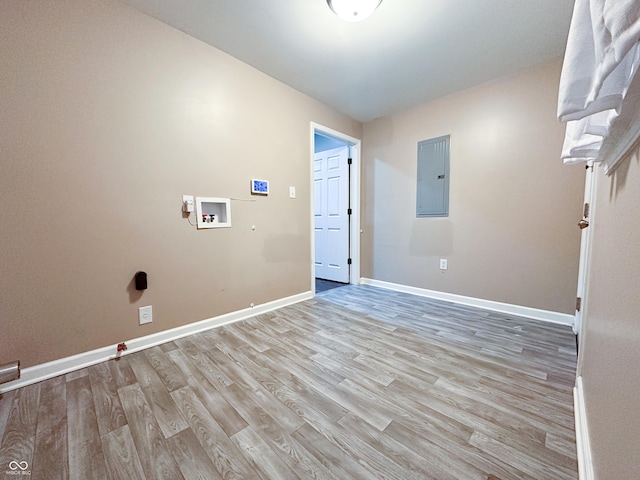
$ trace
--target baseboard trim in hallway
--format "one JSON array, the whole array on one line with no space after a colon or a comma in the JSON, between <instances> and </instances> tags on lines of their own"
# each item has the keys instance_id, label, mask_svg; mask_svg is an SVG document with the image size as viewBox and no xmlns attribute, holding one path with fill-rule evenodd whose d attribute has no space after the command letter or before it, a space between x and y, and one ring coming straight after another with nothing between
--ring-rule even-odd
<instances>
[{"instance_id":1,"label":"baseboard trim in hallway","mask_svg":"<svg viewBox=\"0 0 640 480\"><path fill-rule=\"evenodd\" d=\"M579 478L581 480L594 480L595 478L592 460L591 451L587 423L582 377L578 376L576 381L576 385L573 390L576 437L577 454Z\"/></svg>"},{"instance_id":2,"label":"baseboard trim in hallway","mask_svg":"<svg viewBox=\"0 0 640 480\"><path fill-rule=\"evenodd\" d=\"M574 322L574 317L573 315L516 305L481 299L443 292L436 291L367 278L361 278L360 283L364 285L368 285L395 291L417 295L430 298L493 311L558 324L573 326Z\"/></svg>"},{"instance_id":3,"label":"baseboard trim in hallway","mask_svg":"<svg viewBox=\"0 0 640 480\"><path fill-rule=\"evenodd\" d=\"M148 348L220 326L232 323L281 308L313 298L312 291L298 294L222 315L134 339L124 339L128 347L126 355ZM115 358L116 345L114 344L31 367L22 369L20 379L0 385L0 394L90 366L105 361Z\"/></svg>"}]
</instances>

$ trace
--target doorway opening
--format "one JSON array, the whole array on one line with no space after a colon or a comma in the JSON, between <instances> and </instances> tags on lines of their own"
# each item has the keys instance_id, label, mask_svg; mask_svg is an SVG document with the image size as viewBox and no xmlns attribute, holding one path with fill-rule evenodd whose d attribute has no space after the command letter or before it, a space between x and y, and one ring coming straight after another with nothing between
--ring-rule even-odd
<instances>
[{"instance_id":1,"label":"doorway opening","mask_svg":"<svg viewBox=\"0 0 640 480\"><path fill-rule=\"evenodd\" d=\"M311 286L313 293L329 290L337 286L359 283L360 273L360 140L311 122L311 185L311 250L312 254L311 271Z\"/></svg>"},{"instance_id":2,"label":"doorway opening","mask_svg":"<svg viewBox=\"0 0 640 480\"><path fill-rule=\"evenodd\" d=\"M348 285L347 283L338 282L326 280L316 277L315 280L315 284L316 294L324 292Z\"/></svg>"}]
</instances>

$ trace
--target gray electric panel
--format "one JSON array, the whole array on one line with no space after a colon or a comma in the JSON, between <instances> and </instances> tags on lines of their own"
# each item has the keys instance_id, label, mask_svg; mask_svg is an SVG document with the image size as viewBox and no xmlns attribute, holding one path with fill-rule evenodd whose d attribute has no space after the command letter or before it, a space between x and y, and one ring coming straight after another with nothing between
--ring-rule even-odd
<instances>
[{"instance_id":1,"label":"gray electric panel","mask_svg":"<svg viewBox=\"0 0 640 480\"><path fill-rule=\"evenodd\" d=\"M450 135L445 136L419 142L418 147L417 188L417 200L416 217L448 217L449 207Z\"/></svg>"}]
</instances>

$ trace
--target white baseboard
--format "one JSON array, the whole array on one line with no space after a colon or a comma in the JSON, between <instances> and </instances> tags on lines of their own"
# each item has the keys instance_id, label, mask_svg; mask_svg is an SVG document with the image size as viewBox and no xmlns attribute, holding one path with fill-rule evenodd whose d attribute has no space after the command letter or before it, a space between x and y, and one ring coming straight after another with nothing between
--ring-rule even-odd
<instances>
[{"instance_id":1,"label":"white baseboard","mask_svg":"<svg viewBox=\"0 0 640 480\"><path fill-rule=\"evenodd\" d=\"M580 480L594 480L595 478L593 467L589 437L588 433L586 412L585 408L583 384L581 375L576 380L576 385L573 390L574 398L574 408L576 435L576 440L578 464L578 472Z\"/></svg>"},{"instance_id":2,"label":"white baseboard","mask_svg":"<svg viewBox=\"0 0 640 480\"><path fill-rule=\"evenodd\" d=\"M360 278L360 284L374 286L387 289L426 297L479 308L507 314L514 315L547 322L572 326L574 322L574 316L567 314L498 302L442 292L435 291L377 280L366 278Z\"/></svg>"},{"instance_id":3,"label":"white baseboard","mask_svg":"<svg viewBox=\"0 0 640 480\"><path fill-rule=\"evenodd\" d=\"M125 341L128 348L123 355L132 353L190 335L245 319L313 298L313 293L310 291L280 299L237 311L145 336ZM116 344L63 358L46 363L22 369L20 379L0 385L0 394L19 388L115 358Z\"/></svg>"}]
</instances>

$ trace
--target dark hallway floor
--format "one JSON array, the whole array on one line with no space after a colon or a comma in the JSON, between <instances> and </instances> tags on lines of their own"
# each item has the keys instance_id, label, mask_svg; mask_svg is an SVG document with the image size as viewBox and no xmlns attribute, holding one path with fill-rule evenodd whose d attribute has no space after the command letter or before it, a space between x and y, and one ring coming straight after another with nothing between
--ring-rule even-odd
<instances>
[{"instance_id":1,"label":"dark hallway floor","mask_svg":"<svg viewBox=\"0 0 640 480\"><path fill-rule=\"evenodd\" d=\"M317 278L315 279L316 287L316 293L324 292L331 289L348 285L349 284L336 282Z\"/></svg>"}]
</instances>

